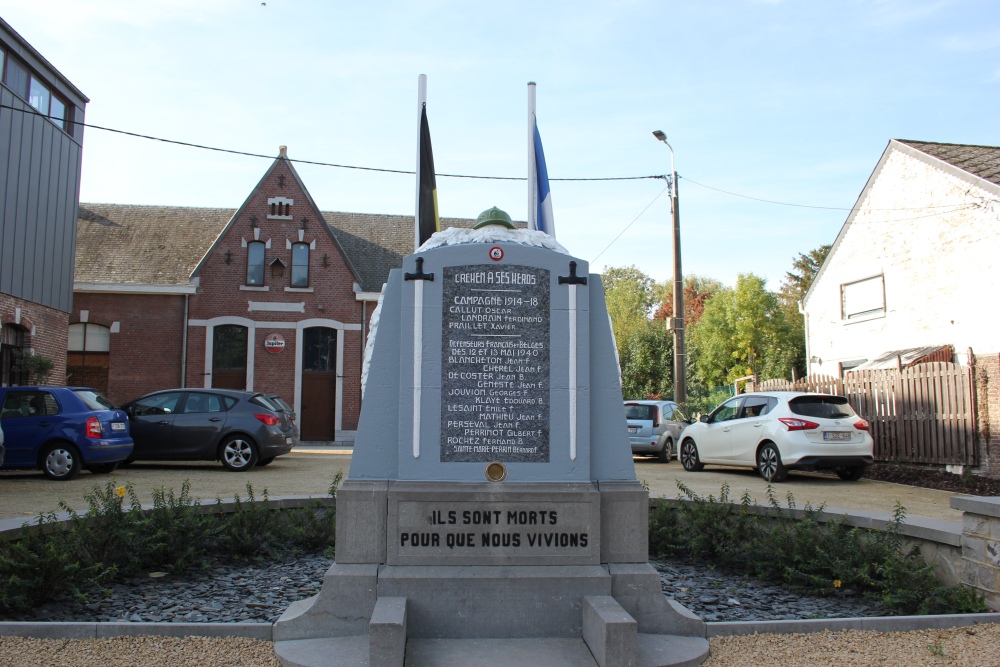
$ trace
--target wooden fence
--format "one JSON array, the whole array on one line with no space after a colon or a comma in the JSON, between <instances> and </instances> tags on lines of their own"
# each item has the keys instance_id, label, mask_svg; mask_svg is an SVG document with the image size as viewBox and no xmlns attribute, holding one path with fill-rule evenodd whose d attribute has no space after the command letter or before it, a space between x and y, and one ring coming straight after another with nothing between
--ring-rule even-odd
<instances>
[{"instance_id":1,"label":"wooden fence","mask_svg":"<svg viewBox=\"0 0 1000 667\"><path fill-rule=\"evenodd\" d=\"M920 364L905 369L849 371L844 378L814 375L792 382L785 380L771 380L755 385L755 391L804 391L829 393L847 397L856 411L869 422L875 445L875 460L939 464L978 465L975 443L976 411L972 370L953 363L933 362Z\"/></svg>"}]
</instances>

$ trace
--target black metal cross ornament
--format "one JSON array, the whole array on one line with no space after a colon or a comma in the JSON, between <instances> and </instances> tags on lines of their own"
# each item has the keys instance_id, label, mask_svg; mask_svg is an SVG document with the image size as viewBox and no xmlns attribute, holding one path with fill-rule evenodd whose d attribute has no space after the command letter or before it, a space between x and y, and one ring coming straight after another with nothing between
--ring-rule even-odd
<instances>
[{"instance_id":1,"label":"black metal cross ornament","mask_svg":"<svg viewBox=\"0 0 1000 667\"><path fill-rule=\"evenodd\" d=\"M278 175L278 181L279 187L283 188L284 186L285 177L283 173L282 173Z\"/></svg>"},{"instance_id":2,"label":"black metal cross ornament","mask_svg":"<svg viewBox=\"0 0 1000 667\"><path fill-rule=\"evenodd\" d=\"M587 276L576 276L577 263L574 261L570 261L569 268L570 276L558 276L558 284L578 284L587 285Z\"/></svg>"},{"instance_id":3,"label":"black metal cross ornament","mask_svg":"<svg viewBox=\"0 0 1000 667\"><path fill-rule=\"evenodd\" d=\"M423 268L423 264L424 258L418 257L416 260L416 273L404 273L404 281L419 280L434 281L434 273L424 273Z\"/></svg>"}]
</instances>

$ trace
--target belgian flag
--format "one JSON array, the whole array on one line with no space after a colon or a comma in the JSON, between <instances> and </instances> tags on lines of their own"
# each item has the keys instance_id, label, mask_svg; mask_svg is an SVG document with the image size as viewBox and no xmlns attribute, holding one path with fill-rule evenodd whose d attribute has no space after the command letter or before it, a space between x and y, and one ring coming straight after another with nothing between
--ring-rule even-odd
<instances>
[{"instance_id":1,"label":"belgian flag","mask_svg":"<svg viewBox=\"0 0 1000 667\"><path fill-rule=\"evenodd\" d=\"M428 121L426 111L426 105L423 105L421 112L419 138L418 211L418 247L430 238L432 234L441 230L437 201L435 172Z\"/></svg>"}]
</instances>

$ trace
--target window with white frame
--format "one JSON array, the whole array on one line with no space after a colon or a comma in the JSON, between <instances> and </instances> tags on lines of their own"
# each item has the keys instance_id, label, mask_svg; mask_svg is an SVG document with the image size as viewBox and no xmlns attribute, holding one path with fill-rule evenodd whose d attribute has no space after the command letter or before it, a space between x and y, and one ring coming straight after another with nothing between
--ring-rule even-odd
<instances>
[{"instance_id":1,"label":"window with white frame","mask_svg":"<svg viewBox=\"0 0 1000 667\"><path fill-rule=\"evenodd\" d=\"M265 243L258 241L253 241L247 244L247 277L246 284L249 286L264 286Z\"/></svg>"},{"instance_id":2,"label":"window with white frame","mask_svg":"<svg viewBox=\"0 0 1000 667\"><path fill-rule=\"evenodd\" d=\"M303 242L292 245L292 263L291 286L294 288L305 288L309 286L309 261L310 249L309 244Z\"/></svg>"},{"instance_id":3,"label":"window with white frame","mask_svg":"<svg viewBox=\"0 0 1000 667\"><path fill-rule=\"evenodd\" d=\"M885 302L884 275L879 275L861 280L841 285L842 309L842 320L848 320L865 318L885 313Z\"/></svg>"}]
</instances>

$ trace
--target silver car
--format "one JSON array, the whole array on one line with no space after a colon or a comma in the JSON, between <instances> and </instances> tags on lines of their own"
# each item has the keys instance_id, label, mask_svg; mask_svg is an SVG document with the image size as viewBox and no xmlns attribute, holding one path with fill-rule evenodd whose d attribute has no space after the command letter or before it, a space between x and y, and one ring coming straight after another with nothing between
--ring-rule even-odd
<instances>
[{"instance_id":1,"label":"silver car","mask_svg":"<svg viewBox=\"0 0 1000 667\"><path fill-rule=\"evenodd\" d=\"M676 456L676 444L682 431L690 422L678 405L672 401L652 400L629 400L624 402L626 421L633 455L644 456L655 456L662 462L667 462Z\"/></svg>"}]
</instances>

